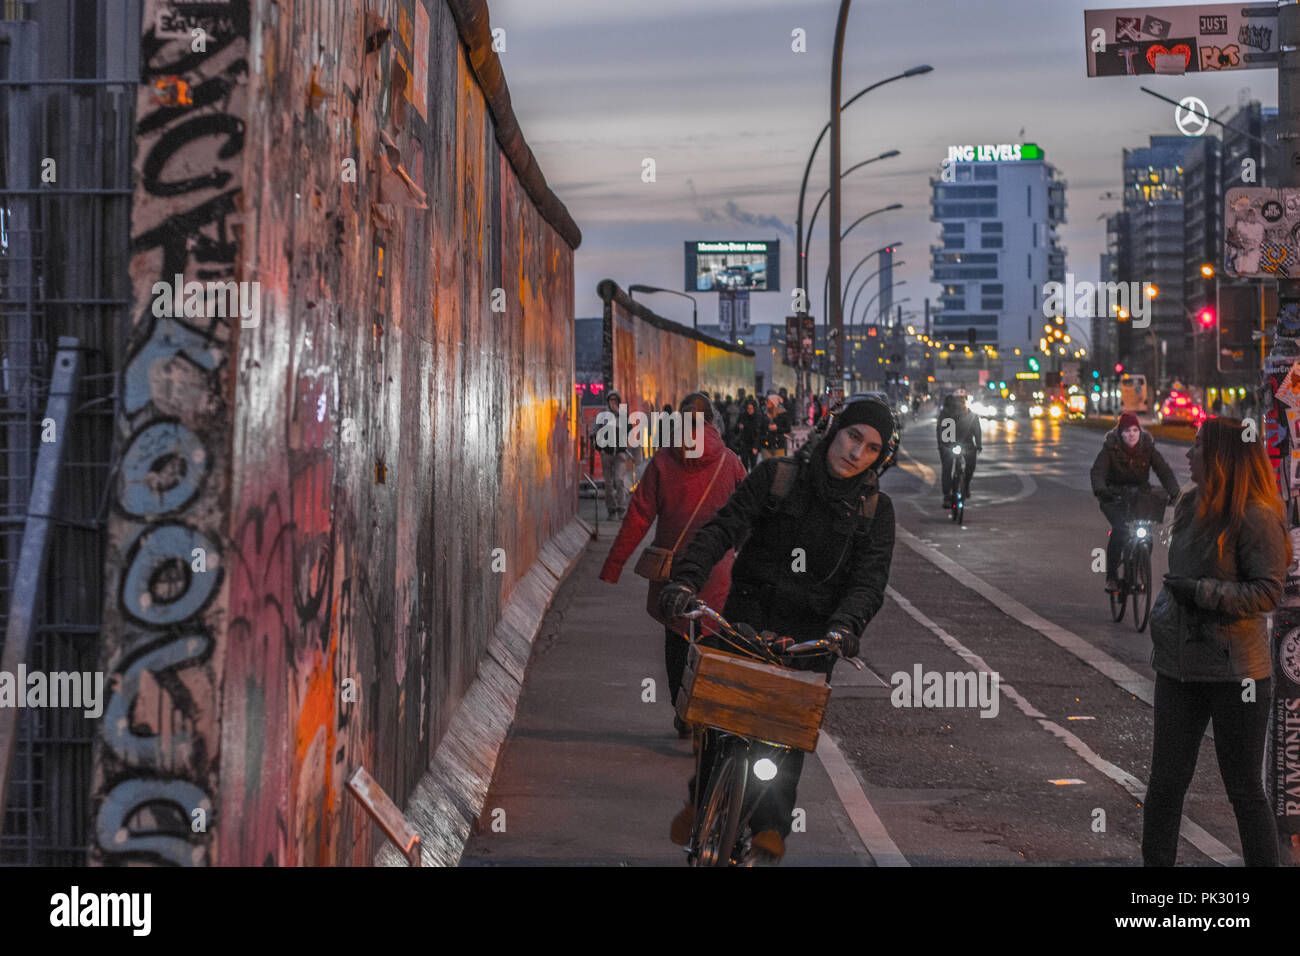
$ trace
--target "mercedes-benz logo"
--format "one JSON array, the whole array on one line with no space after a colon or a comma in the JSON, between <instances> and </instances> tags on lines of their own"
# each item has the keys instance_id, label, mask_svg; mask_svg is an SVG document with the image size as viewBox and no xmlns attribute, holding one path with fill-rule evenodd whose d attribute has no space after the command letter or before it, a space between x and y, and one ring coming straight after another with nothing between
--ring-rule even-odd
<instances>
[{"instance_id":1,"label":"mercedes-benz logo","mask_svg":"<svg viewBox=\"0 0 1300 956\"><path fill-rule=\"evenodd\" d=\"M1209 117L1207 105L1199 98L1194 96L1185 96L1175 109L1175 124L1184 136L1195 137L1203 135L1209 126Z\"/></svg>"}]
</instances>

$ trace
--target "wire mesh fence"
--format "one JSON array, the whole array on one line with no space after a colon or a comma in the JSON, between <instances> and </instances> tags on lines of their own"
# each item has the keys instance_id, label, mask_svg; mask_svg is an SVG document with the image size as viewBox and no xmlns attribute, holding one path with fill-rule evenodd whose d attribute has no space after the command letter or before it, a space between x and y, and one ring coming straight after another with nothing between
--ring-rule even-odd
<instances>
[{"instance_id":1,"label":"wire mesh fence","mask_svg":"<svg viewBox=\"0 0 1300 956\"><path fill-rule=\"evenodd\" d=\"M111 464L115 384L123 353L129 301L129 234L132 134L138 61L140 2L54 2L37 5L3 4L0 22L0 646L6 640L13 602L34 596L36 611L25 665L29 672L94 672L98 666L106 514ZM0 833L0 864L83 865L89 842L92 743L96 721L79 708L42 707L21 709ZM64 434L48 547L48 564L35 596L14 594L14 579L27 520L38 450L49 425L44 422L56 346L62 335L76 338L83 356L73 412Z\"/></svg>"}]
</instances>

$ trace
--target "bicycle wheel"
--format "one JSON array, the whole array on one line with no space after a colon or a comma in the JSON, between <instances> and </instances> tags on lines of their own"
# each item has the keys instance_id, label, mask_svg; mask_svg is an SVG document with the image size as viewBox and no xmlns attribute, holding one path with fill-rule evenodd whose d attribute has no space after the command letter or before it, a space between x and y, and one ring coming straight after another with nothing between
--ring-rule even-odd
<instances>
[{"instance_id":1,"label":"bicycle wheel","mask_svg":"<svg viewBox=\"0 0 1300 956\"><path fill-rule=\"evenodd\" d=\"M1134 573L1134 584L1132 592L1133 604L1133 623L1138 633L1144 632L1148 619L1151 605L1151 559L1149 550L1144 546L1140 546L1135 549L1135 554L1132 562Z\"/></svg>"},{"instance_id":2,"label":"bicycle wheel","mask_svg":"<svg viewBox=\"0 0 1300 956\"><path fill-rule=\"evenodd\" d=\"M743 752L730 754L724 758L713 775L704 802L704 809L700 817L695 844L697 851L694 860L695 866L729 866L736 843L741 815L747 765Z\"/></svg>"},{"instance_id":3,"label":"bicycle wheel","mask_svg":"<svg viewBox=\"0 0 1300 956\"><path fill-rule=\"evenodd\" d=\"M956 514L955 519L959 526L963 525L964 521L964 499L959 499L955 510Z\"/></svg>"},{"instance_id":4,"label":"bicycle wheel","mask_svg":"<svg viewBox=\"0 0 1300 956\"><path fill-rule=\"evenodd\" d=\"M1113 621L1118 623L1124 618L1127 601L1128 578L1125 573L1127 562L1122 560L1116 576L1118 583L1118 589L1108 594Z\"/></svg>"}]
</instances>

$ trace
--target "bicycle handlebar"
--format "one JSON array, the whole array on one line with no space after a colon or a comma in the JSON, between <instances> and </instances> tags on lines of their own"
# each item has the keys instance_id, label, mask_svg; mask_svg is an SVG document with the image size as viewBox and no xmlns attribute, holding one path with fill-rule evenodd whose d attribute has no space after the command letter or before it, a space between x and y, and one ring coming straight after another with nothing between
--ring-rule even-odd
<instances>
[{"instance_id":1,"label":"bicycle handlebar","mask_svg":"<svg viewBox=\"0 0 1300 956\"><path fill-rule=\"evenodd\" d=\"M751 646L756 645L768 654L777 658L812 657L834 654L838 658L845 660L859 670L863 669L863 662L845 656L839 643L824 638L801 642L784 648L779 647L781 641L789 639L774 635L768 638L761 635L749 636L740 631L715 610L697 598L693 607L681 616L693 620L707 616L727 632L727 636Z\"/></svg>"}]
</instances>

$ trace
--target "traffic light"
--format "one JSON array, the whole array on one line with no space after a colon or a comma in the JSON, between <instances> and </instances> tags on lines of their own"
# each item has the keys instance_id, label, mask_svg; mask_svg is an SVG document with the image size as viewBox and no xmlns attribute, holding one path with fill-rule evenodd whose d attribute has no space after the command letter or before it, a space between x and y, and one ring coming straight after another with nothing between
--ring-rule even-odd
<instances>
[{"instance_id":1,"label":"traffic light","mask_svg":"<svg viewBox=\"0 0 1300 956\"><path fill-rule=\"evenodd\" d=\"M1115 374L1118 375L1122 374L1124 368L1121 363L1116 363L1115 367L1114 365Z\"/></svg>"},{"instance_id":2,"label":"traffic light","mask_svg":"<svg viewBox=\"0 0 1300 956\"><path fill-rule=\"evenodd\" d=\"M1096 379L1100 377L1100 375L1099 371L1094 369L1091 374L1094 379Z\"/></svg>"},{"instance_id":3,"label":"traffic light","mask_svg":"<svg viewBox=\"0 0 1300 956\"><path fill-rule=\"evenodd\" d=\"M1027 360L1027 365L1030 371L1038 372L1040 369L1040 364L1037 358L1033 357L1029 357Z\"/></svg>"},{"instance_id":4,"label":"traffic light","mask_svg":"<svg viewBox=\"0 0 1300 956\"><path fill-rule=\"evenodd\" d=\"M1198 320L1202 327L1209 328L1215 325L1216 319L1215 309L1207 305L1198 312Z\"/></svg>"},{"instance_id":5,"label":"traffic light","mask_svg":"<svg viewBox=\"0 0 1300 956\"><path fill-rule=\"evenodd\" d=\"M976 346L976 329L973 327L968 327L968 345L972 347Z\"/></svg>"}]
</instances>

